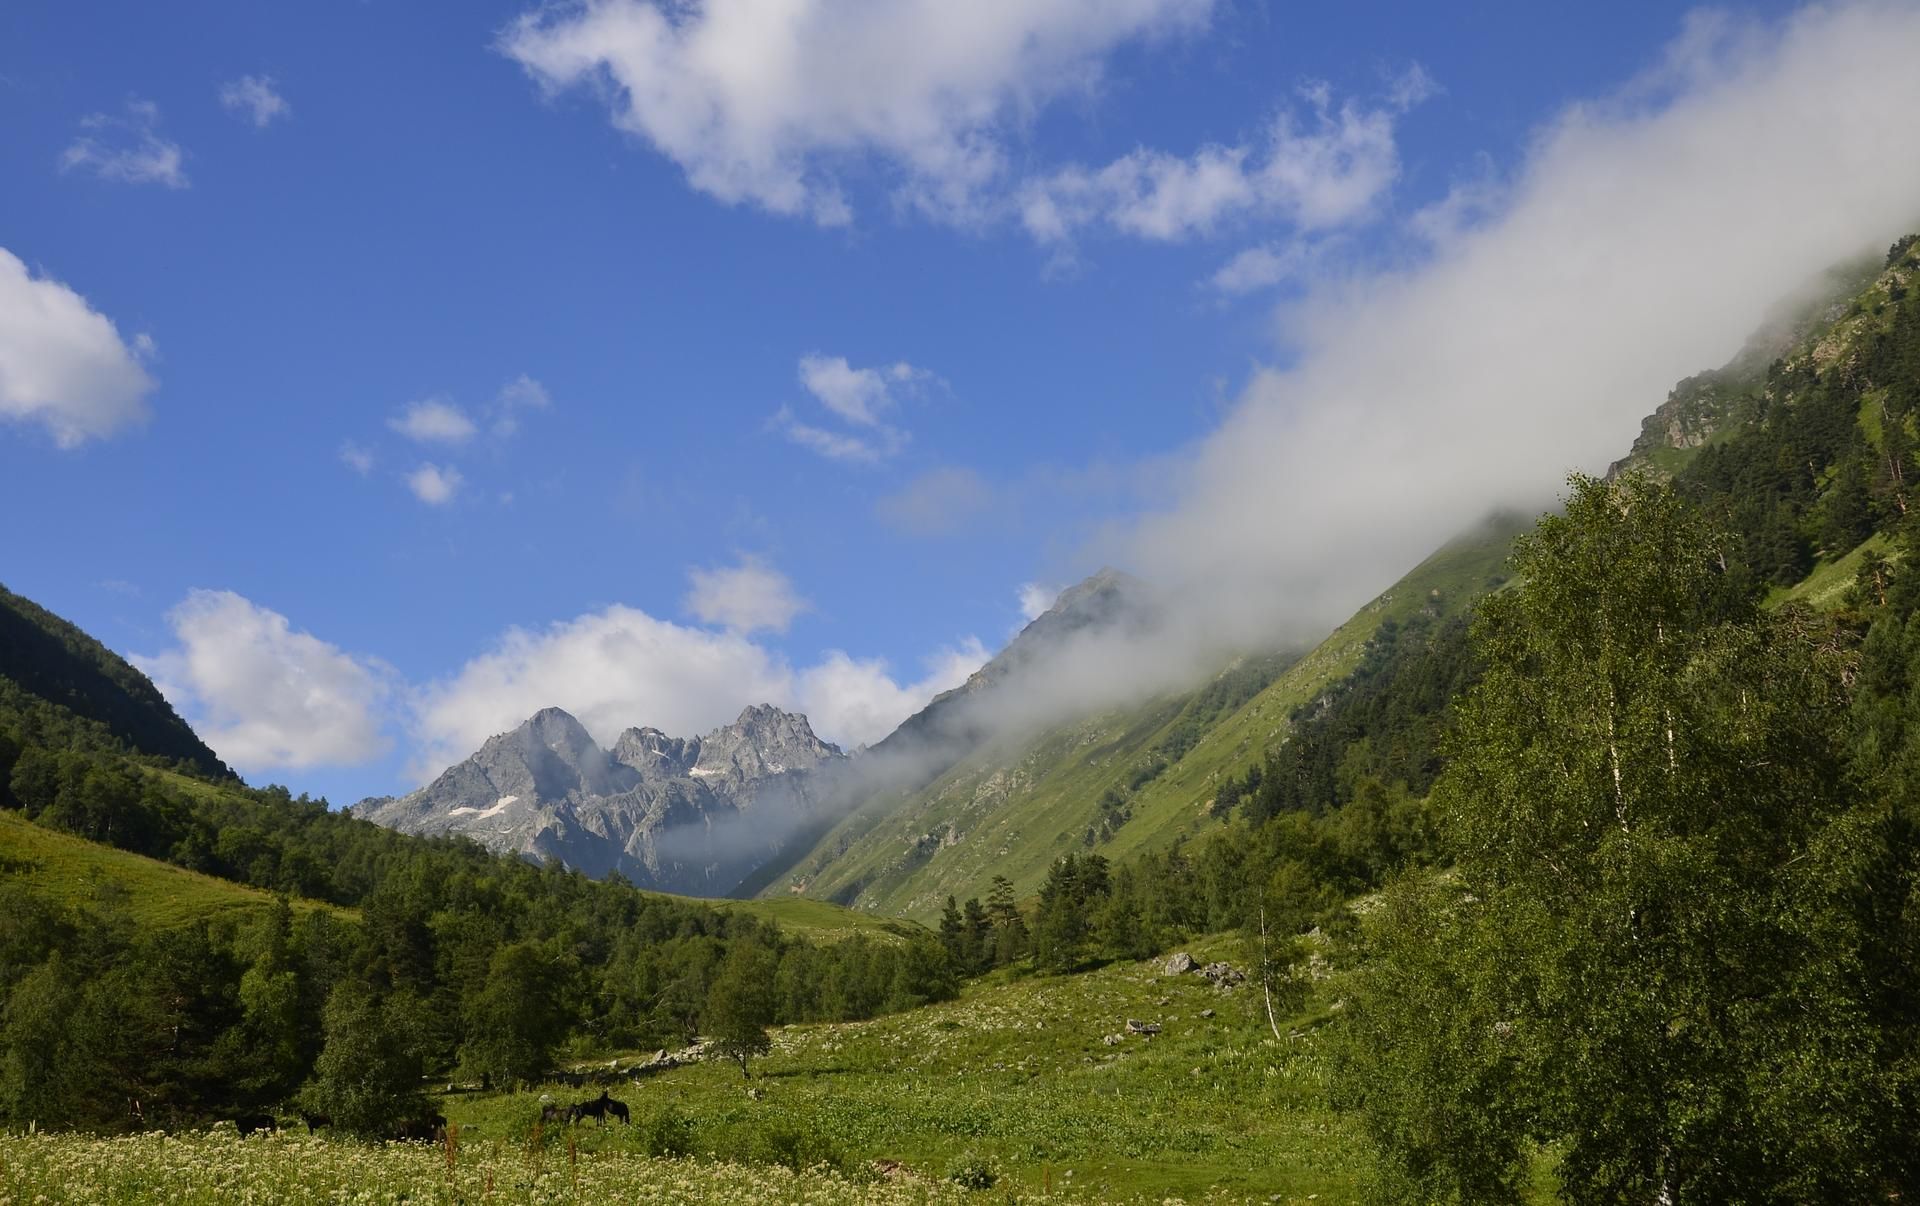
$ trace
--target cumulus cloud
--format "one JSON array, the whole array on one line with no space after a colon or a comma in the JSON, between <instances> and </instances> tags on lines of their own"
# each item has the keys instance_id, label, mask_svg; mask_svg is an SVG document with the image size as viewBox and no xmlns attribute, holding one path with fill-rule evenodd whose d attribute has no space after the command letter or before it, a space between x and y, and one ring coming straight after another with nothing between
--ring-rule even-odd
<instances>
[{"instance_id":1,"label":"cumulus cloud","mask_svg":"<svg viewBox=\"0 0 1920 1206\"><path fill-rule=\"evenodd\" d=\"M400 415L389 420L388 425L391 429L417 442L428 443L461 444L471 439L478 432L475 423L461 408L444 399L435 398L416 401L406 406Z\"/></svg>"},{"instance_id":2,"label":"cumulus cloud","mask_svg":"<svg viewBox=\"0 0 1920 1206\"><path fill-rule=\"evenodd\" d=\"M871 463L891 456L904 448L911 438L903 428L883 422L882 415L896 407L901 396L917 393L937 377L904 361L876 367L854 368L845 357L829 357L816 353L801 357L798 366L799 383L834 417L855 431L836 431L802 421L785 405L774 416L771 424L793 442L829 459Z\"/></svg>"},{"instance_id":3,"label":"cumulus cloud","mask_svg":"<svg viewBox=\"0 0 1920 1206\"><path fill-rule=\"evenodd\" d=\"M559 706L576 716L603 745L610 745L626 727L649 724L678 735L702 734L733 720L745 704L762 701L806 712L820 736L847 745L870 743L883 736L937 692L958 683L984 660L984 651L971 639L937 657L922 679L902 687L888 675L885 663L830 651L816 666L798 671L781 655L739 633L678 625L630 607L616 605L538 630L510 629L491 647L450 676L415 691L411 712L418 751L413 770L423 780L477 748L489 736L512 729L543 706Z\"/></svg>"},{"instance_id":4,"label":"cumulus cloud","mask_svg":"<svg viewBox=\"0 0 1920 1206\"><path fill-rule=\"evenodd\" d=\"M157 104L136 98L127 103L125 116L96 113L81 119L82 134L62 152L59 162L62 171L86 170L103 179L129 183L155 183L180 190L190 184L183 165L185 155L180 145L158 134L160 116Z\"/></svg>"},{"instance_id":5,"label":"cumulus cloud","mask_svg":"<svg viewBox=\"0 0 1920 1206\"><path fill-rule=\"evenodd\" d=\"M356 765L383 754L390 745L380 730L391 672L378 662L357 658L308 633L295 630L287 617L230 591L193 590L167 617L176 645L160 654L132 659L182 712L193 718L196 729L222 759L243 770L298 769L328 765Z\"/></svg>"},{"instance_id":6,"label":"cumulus cloud","mask_svg":"<svg viewBox=\"0 0 1920 1206\"><path fill-rule=\"evenodd\" d=\"M829 357L813 354L800 358L799 378L804 387L831 411L849 423L861 426L877 426L882 414L895 406L894 390L911 387L930 378L931 374L902 361L883 367L853 368L845 357Z\"/></svg>"},{"instance_id":7,"label":"cumulus cloud","mask_svg":"<svg viewBox=\"0 0 1920 1206\"><path fill-rule=\"evenodd\" d=\"M443 505L453 500L464 479L458 469L452 466L439 466L429 462L421 464L406 477L408 487L420 501L435 506Z\"/></svg>"},{"instance_id":8,"label":"cumulus cloud","mask_svg":"<svg viewBox=\"0 0 1920 1206\"><path fill-rule=\"evenodd\" d=\"M1022 222L1031 236L1044 243L1063 242L1082 229L1096 225L1143 239L1171 242L1209 233L1229 221L1246 218L1278 220L1309 234L1348 224L1370 215L1400 172L1395 127L1398 117L1433 91L1427 76L1417 65L1394 82L1380 103L1365 107L1350 100L1334 108L1329 87L1316 83L1300 90L1307 114L1281 111L1257 142L1203 147L1187 157L1142 147L1098 169L1069 166L1023 185L1019 202Z\"/></svg>"},{"instance_id":9,"label":"cumulus cloud","mask_svg":"<svg viewBox=\"0 0 1920 1206\"><path fill-rule=\"evenodd\" d=\"M839 172L877 164L906 202L947 218L969 218L1006 170L1005 133L1055 98L1096 87L1105 57L1125 42L1201 29L1211 14L1214 0L909 0L878 6L855 0L804 0L773 7L751 0L670 3L653 0L584 0L529 11L504 30L497 45L549 93L584 86L597 88L618 128L643 139L682 168L692 186L729 203L748 203L833 226L852 216Z\"/></svg>"},{"instance_id":10,"label":"cumulus cloud","mask_svg":"<svg viewBox=\"0 0 1920 1206\"><path fill-rule=\"evenodd\" d=\"M786 632L794 618L808 608L787 577L758 556L742 555L734 566L690 569L691 587L683 602L687 611L704 623L717 625L746 636L761 631Z\"/></svg>"},{"instance_id":11,"label":"cumulus cloud","mask_svg":"<svg viewBox=\"0 0 1920 1206\"><path fill-rule=\"evenodd\" d=\"M1191 644L1316 638L1434 548L1496 507L1536 510L1551 503L1570 469L1598 470L1626 451L1641 421L1680 377L1728 360L1781 297L1841 261L1884 246L1920 223L1920 8L1867 1L1813 8L1775 24L1695 20L1657 66L1613 94L1571 107L1538 130L1523 161L1415 232L1429 249L1406 266L1337 281L1310 281L1300 302L1282 311L1288 363L1256 373L1219 429L1192 451L1171 498L1104 548L1171 592Z\"/></svg>"},{"instance_id":12,"label":"cumulus cloud","mask_svg":"<svg viewBox=\"0 0 1920 1206\"><path fill-rule=\"evenodd\" d=\"M248 75L223 84L220 90L220 100L223 107L250 122L257 128L265 128L278 118L289 116L291 112L290 106L277 90L275 80L270 76L256 76Z\"/></svg>"},{"instance_id":13,"label":"cumulus cloud","mask_svg":"<svg viewBox=\"0 0 1920 1206\"><path fill-rule=\"evenodd\" d=\"M938 693L960 686L989 659L989 653L977 639L969 638L956 647L943 649L926 660L924 677L907 684L896 682L885 659L859 659L837 650L829 651L819 663L799 673L793 688L795 702L816 730L848 746L870 745L883 738Z\"/></svg>"},{"instance_id":14,"label":"cumulus cloud","mask_svg":"<svg viewBox=\"0 0 1920 1206\"><path fill-rule=\"evenodd\" d=\"M60 448L73 448L87 440L107 436L147 416L146 398L155 385L141 361L154 350L151 339L137 335L131 347L123 341L114 323L70 287L47 276L37 276L17 257L0 247L0 418L42 424Z\"/></svg>"}]
</instances>

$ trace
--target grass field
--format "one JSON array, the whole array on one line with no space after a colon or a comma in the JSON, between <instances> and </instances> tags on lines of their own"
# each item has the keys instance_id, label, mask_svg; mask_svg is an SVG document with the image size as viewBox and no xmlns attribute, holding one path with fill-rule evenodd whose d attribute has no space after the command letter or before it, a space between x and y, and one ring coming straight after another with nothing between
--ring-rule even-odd
<instances>
[{"instance_id":1,"label":"grass field","mask_svg":"<svg viewBox=\"0 0 1920 1206\"><path fill-rule=\"evenodd\" d=\"M963 1165L985 1165L996 1175L996 1195L1052 1192L1103 1201L1159 1201L1163 1198L1340 1202L1354 1200L1361 1163L1351 1122L1325 1105L1326 1061L1319 1024L1329 1017L1326 1000L1282 1024L1283 1041L1274 1040L1252 986L1222 993L1197 975L1162 976L1157 962L1118 964L1070 977L1000 974L970 986L959 1000L863 1023L787 1027L775 1032L775 1049L744 1080L737 1065L710 1060L610 1090L633 1109L633 1127L582 1125L571 1130L581 1152L646 1155L676 1120L690 1153L706 1160L827 1162L855 1176L889 1160L932 1182ZM440 1108L470 1142L524 1143L541 1107L538 1092L513 1095L449 1095ZM1130 1018L1162 1026L1159 1036L1106 1043ZM1233 940L1190 947L1197 956L1245 960ZM562 1102L592 1097L597 1089L548 1088Z\"/></svg>"},{"instance_id":2,"label":"grass field","mask_svg":"<svg viewBox=\"0 0 1920 1206\"><path fill-rule=\"evenodd\" d=\"M39 894L68 905L97 901L108 895L118 898L141 927L165 928L205 920L236 918L268 909L274 902L272 894L40 827L13 812L0 812L0 857L7 859L7 875L21 878ZM357 912L311 901L295 900L292 906L299 912L324 908L344 918L357 918Z\"/></svg>"}]
</instances>

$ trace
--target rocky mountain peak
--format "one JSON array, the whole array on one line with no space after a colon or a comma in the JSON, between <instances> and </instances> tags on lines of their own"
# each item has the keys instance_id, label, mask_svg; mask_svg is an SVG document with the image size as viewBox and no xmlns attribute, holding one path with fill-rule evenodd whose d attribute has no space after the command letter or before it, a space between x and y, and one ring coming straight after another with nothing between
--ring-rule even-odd
<instances>
[{"instance_id":1,"label":"rocky mountain peak","mask_svg":"<svg viewBox=\"0 0 1920 1206\"><path fill-rule=\"evenodd\" d=\"M691 770L692 775L752 779L789 771L809 769L823 761L842 756L839 748L816 737L805 715L789 713L768 703L744 708L734 724L720 728L700 740L699 758Z\"/></svg>"}]
</instances>

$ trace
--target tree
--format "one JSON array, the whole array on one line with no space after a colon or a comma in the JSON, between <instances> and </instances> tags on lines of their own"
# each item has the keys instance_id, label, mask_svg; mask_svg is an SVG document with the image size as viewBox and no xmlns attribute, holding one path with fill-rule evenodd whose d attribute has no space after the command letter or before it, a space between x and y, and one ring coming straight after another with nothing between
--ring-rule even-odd
<instances>
[{"instance_id":1,"label":"tree","mask_svg":"<svg viewBox=\"0 0 1920 1206\"><path fill-rule=\"evenodd\" d=\"M556 961L534 943L522 942L499 946L492 954L484 987L466 1001L466 1037L460 1048L460 1063L469 1073L504 1086L535 1081L552 1067L553 1053L568 1026L562 980Z\"/></svg>"},{"instance_id":2,"label":"tree","mask_svg":"<svg viewBox=\"0 0 1920 1206\"><path fill-rule=\"evenodd\" d=\"M986 911L994 930L992 961L997 967L1009 964L1026 955L1030 942L1028 927L1015 899L1013 884L1003 876L996 875L992 881Z\"/></svg>"},{"instance_id":3,"label":"tree","mask_svg":"<svg viewBox=\"0 0 1920 1206\"><path fill-rule=\"evenodd\" d=\"M1475 628L1487 673L1460 703L1450 762L1433 795L1452 878L1403 880L1369 928L1374 959L1357 992L1343 1078L1382 1157L1388 1195L1422 1200L1513 1201L1527 1142L1556 1145L1562 1191L1573 1201L1866 1200L1911 1194L1875 1158L1887 1122L1910 1126L1911 1112L1876 1057L1878 1040L1859 997L1866 941L1860 919L1877 824L1847 775L1840 654L1821 622L1803 612L1766 613L1723 567L1731 538L1710 528L1666 487L1631 476L1613 484L1575 477L1564 517L1547 517L1514 555L1521 588L1487 599Z\"/></svg>"},{"instance_id":4,"label":"tree","mask_svg":"<svg viewBox=\"0 0 1920 1206\"><path fill-rule=\"evenodd\" d=\"M366 1135L386 1134L397 1123L426 1113L420 1090L422 1067L411 1023L402 1007L387 1007L359 982L350 980L336 987L327 1000L324 1016L324 1046L314 1066L313 1075L300 1094L305 1107L331 1117L336 1127Z\"/></svg>"},{"instance_id":5,"label":"tree","mask_svg":"<svg viewBox=\"0 0 1920 1206\"><path fill-rule=\"evenodd\" d=\"M766 1054L772 1048L766 1029L775 1021L775 966L772 952L754 942L735 942L710 988L702 1026L717 1055L737 1061L745 1078L750 1078L749 1058Z\"/></svg>"}]
</instances>

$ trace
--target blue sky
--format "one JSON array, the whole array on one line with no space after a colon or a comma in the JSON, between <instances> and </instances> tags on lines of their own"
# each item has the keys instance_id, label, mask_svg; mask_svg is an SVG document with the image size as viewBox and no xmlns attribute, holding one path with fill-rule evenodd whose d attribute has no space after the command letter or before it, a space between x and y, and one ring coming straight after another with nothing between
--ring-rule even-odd
<instances>
[{"instance_id":1,"label":"blue sky","mask_svg":"<svg viewBox=\"0 0 1920 1206\"><path fill-rule=\"evenodd\" d=\"M1264 4L1223 0L1043 0L1000 6L811 0L782 31L746 0L661 12L631 0L616 4L10 5L0 13L0 269L0 579L133 656L246 774L346 800L403 788L546 702L576 709L606 741L625 723L703 730L767 692L848 744L872 739L933 689L951 684L1022 622L1022 586L1061 586L1110 558L1178 575L1159 516L1205 501L1194 467L1334 342L1313 319L1487 249L1551 189L1553 165L1693 113L1708 122L1715 97L1791 98L1794 54L1908 37L1905 5L1857 6L1855 25L1760 4L1708 21L1663 4ZM1434 529L1420 522L1291 612L1315 622L1381 586ZM1866 243L1919 196L1902 177L1832 216ZM1547 451L1548 479L1628 438L1657 391L1626 399L1588 446ZM1652 358L1650 373L1713 363L1748 310ZM1783 275L1845 249L1839 232L1783 255ZM1780 233L1768 226L1716 252L1743 262ZM1300 579L1304 554L1236 593ZM1502 496L1492 490L1438 510L1447 523ZM1300 524L1240 493L1261 523ZM1739 278L1743 306L1771 281Z\"/></svg>"}]
</instances>

